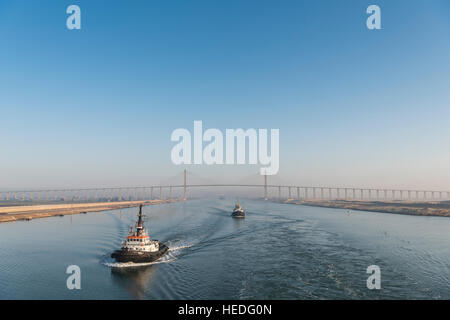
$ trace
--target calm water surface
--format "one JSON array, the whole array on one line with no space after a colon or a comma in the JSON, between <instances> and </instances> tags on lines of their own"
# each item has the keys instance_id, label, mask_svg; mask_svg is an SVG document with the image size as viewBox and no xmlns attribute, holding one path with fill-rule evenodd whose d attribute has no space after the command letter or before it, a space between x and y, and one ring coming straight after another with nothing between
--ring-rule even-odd
<instances>
[{"instance_id":1,"label":"calm water surface","mask_svg":"<svg viewBox=\"0 0 450 320\"><path fill-rule=\"evenodd\" d=\"M233 200L209 199L144 207L150 236L167 243L172 251L159 263L138 267L119 267L109 258L109 254L120 246L137 214L136 208L33 220L29 222L0 223L0 299L404 299L450 299L450 218L436 217L420 217L311 207L249 200L241 202L247 213L245 220L231 219L230 214L234 204ZM66 269L68 265L78 265L81 269L81 290L67 290L66 285ZM376 264L381 268L381 290L368 290L366 286L366 267Z\"/></svg>"}]
</instances>

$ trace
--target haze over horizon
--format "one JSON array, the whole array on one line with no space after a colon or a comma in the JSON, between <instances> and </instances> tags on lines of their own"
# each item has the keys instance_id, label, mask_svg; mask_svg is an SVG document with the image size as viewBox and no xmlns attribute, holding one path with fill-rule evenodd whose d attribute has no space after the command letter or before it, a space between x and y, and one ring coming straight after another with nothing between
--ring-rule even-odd
<instances>
[{"instance_id":1,"label":"haze over horizon","mask_svg":"<svg viewBox=\"0 0 450 320\"><path fill-rule=\"evenodd\" d=\"M450 190L450 2L442 0L413 3L406 1L237 1L215 2L200 0L191 2L121 1L5 1L0 2L0 133L2 138L0 164L0 190L52 188L143 186L162 183L178 179L185 168L201 177L219 182L263 181L263 177L257 175L260 165L175 166L171 161L170 152L175 143L170 140L171 132L179 127L193 131L193 120L203 120L204 129L275 128L280 130L280 167L278 175L269 177L270 181L286 184L326 186ZM71 4L79 5L82 11L82 30L66 30L66 7ZM382 14L382 30L368 30L366 8L371 4L379 4Z\"/></svg>"}]
</instances>

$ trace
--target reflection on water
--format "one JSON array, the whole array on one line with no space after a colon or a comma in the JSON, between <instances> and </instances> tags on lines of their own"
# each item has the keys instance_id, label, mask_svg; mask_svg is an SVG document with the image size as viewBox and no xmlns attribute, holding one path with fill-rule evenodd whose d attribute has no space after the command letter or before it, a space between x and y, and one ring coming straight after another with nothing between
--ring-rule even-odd
<instances>
[{"instance_id":1,"label":"reflection on water","mask_svg":"<svg viewBox=\"0 0 450 320\"><path fill-rule=\"evenodd\" d=\"M450 299L450 217L422 217L366 212L321 208L247 200L240 201L247 214L244 220L230 217L234 202L224 199L207 199L144 207L149 235L167 244L171 250L155 264L140 267L120 266L109 259L110 254L119 247L136 219L137 208L1 224L0 225L0 298L5 299L405 299ZM75 264L82 270L82 290L67 290L65 285L67 277L66 267ZM368 265L378 265L381 269L381 290L368 290L366 286Z\"/></svg>"},{"instance_id":2,"label":"reflection on water","mask_svg":"<svg viewBox=\"0 0 450 320\"><path fill-rule=\"evenodd\" d=\"M153 274L157 271L158 265L149 265L151 266L129 267L124 268L112 267L111 270L111 274L113 281L117 282L119 285L129 292L132 297L136 299L141 299L145 298L145 293L150 284Z\"/></svg>"},{"instance_id":3,"label":"reflection on water","mask_svg":"<svg viewBox=\"0 0 450 320\"><path fill-rule=\"evenodd\" d=\"M236 228L236 230L240 230L240 229L243 225L245 221L244 220L246 219L240 218L233 218L233 223Z\"/></svg>"}]
</instances>

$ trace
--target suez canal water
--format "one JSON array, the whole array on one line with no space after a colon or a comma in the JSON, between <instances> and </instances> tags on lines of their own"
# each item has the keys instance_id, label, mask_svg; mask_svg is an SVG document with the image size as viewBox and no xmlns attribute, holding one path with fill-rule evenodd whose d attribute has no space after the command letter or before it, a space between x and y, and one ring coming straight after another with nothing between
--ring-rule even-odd
<instances>
[{"instance_id":1,"label":"suez canal water","mask_svg":"<svg viewBox=\"0 0 450 320\"><path fill-rule=\"evenodd\" d=\"M312 207L242 199L241 203L247 214L243 220L231 218L230 214L234 204L233 199L215 199L211 198L143 207L147 228L151 237L164 242L171 248L168 254L155 263L136 266L117 264L108 255L119 247L136 220L138 209L134 208L0 224L0 299L450 299L450 217L424 217ZM65 284L69 275L65 272L69 265L78 265L81 271L81 290L69 290ZM381 289L368 290L366 281L370 275L366 271L371 264L379 266L381 273Z\"/></svg>"}]
</instances>

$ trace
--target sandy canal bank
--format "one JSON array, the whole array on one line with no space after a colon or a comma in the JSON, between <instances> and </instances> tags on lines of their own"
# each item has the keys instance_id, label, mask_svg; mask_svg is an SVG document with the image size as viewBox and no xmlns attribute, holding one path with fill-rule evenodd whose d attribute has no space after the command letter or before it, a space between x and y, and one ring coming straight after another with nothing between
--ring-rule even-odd
<instances>
[{"instance_id":1,"label":"sandy canal bank","mask_svg":"<svg viewBox=\"0 0 450 320\"><path fill-rule=\"evenodd\" d=\"M286 201L288 203L311 206L334 208L340 208L350 210L356 210L388 213L412 215L427 216L437 216L450 217L450 201L431 201L427 202L423 201L376 201L342 200L323 200L319 199L313 200L296 200L291 199Z\"/></svg>"},{"instance_id":2,"label":"sandy canal bank","mask_svg":"<svg viewBox=\"0 0 450 320\"><path fill-rule=\"evenodd\" d=\"M179 201L177 200L147 200L145 201L132 201L110 202L86 203L60 204L33 205L21 206L0 207L0 223L5 222L10 222L22 220L30 220L38 218L43 218L55 216L60 216L102 211L113 210L125 208L136 207L141 204L145 205L149 205L172 202Z\"/></svg>"}]
</instances>

